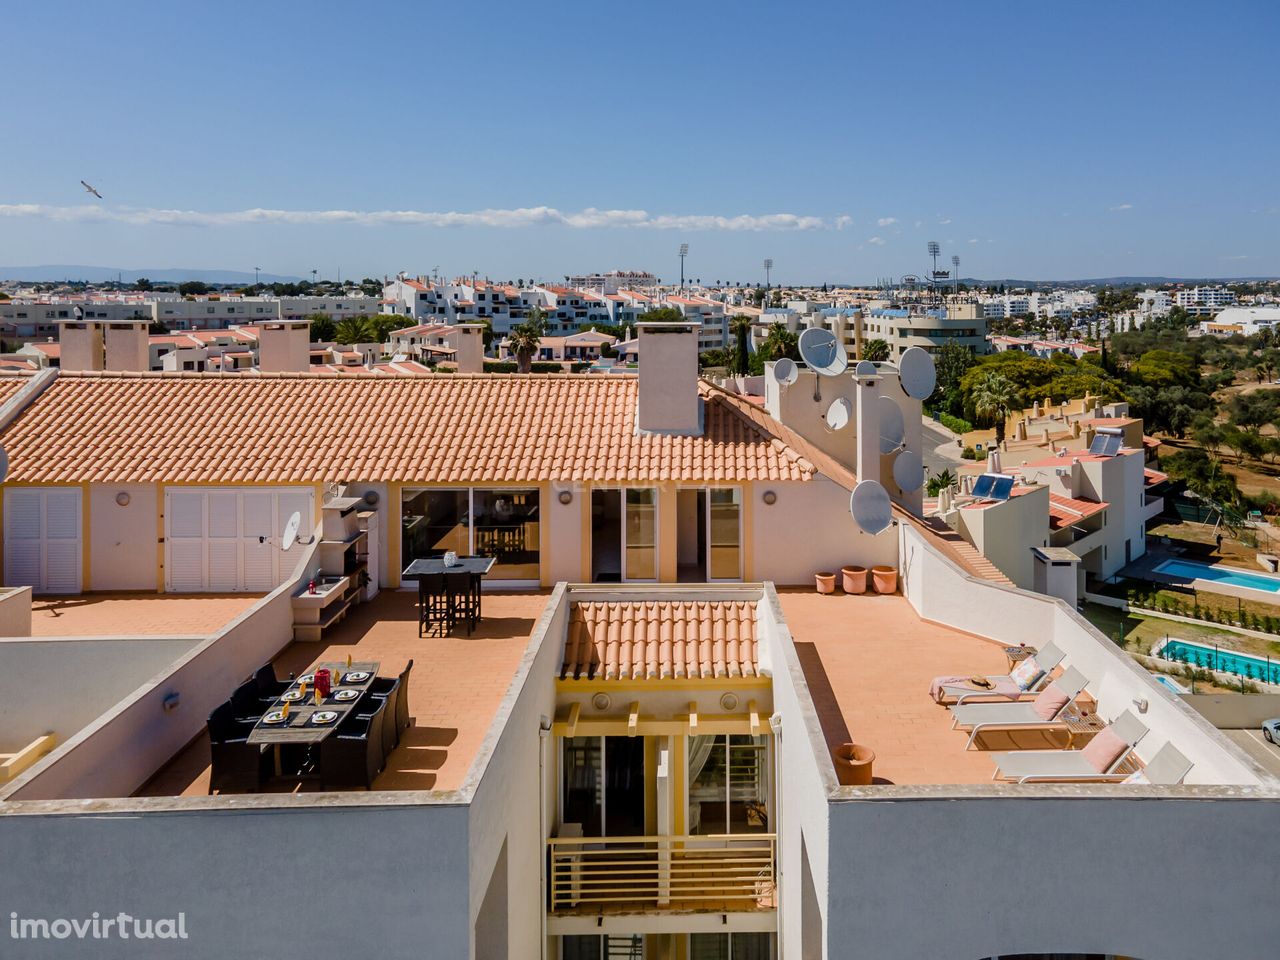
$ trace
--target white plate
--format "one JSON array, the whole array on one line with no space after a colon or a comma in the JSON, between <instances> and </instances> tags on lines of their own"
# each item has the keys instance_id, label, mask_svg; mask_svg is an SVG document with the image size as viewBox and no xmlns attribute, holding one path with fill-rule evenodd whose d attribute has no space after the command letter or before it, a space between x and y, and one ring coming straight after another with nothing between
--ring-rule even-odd
<instances>
[{"instance_id":1,"label":"white plate","mask_svg":"<svg viewBox=\"0 0 1280 960\"><path fill-rule=\"evenodd\" d=\"M296 682L300 684L305 683L310 684L314 682L314 673L309 673L297 678Z\"/></svg>"},{"instance_id":2,"label":"white plate","mask_svg":"<svg viewBox=\"0 0 1280 960\"><path fill-rule=\"evenodd\" d=\"M267 724L278 724L283 722L287 719L282 711L273 711L266 714L263 718L263 722Z\"/></svg>"},{"instance_id":3,"label":"white plate","mask_svg":"<svg viewBox=\"0 0 1280 960\"><path fill-rule=\"evenodd\" d=\"M311 715L310 722L319 725L327 725L333 722L338 718L339 714L334 711L317 711Z\"/></svg>"},{"instance_id":4,"label":"white plate","mask_svg":"<svg viewBox=\"0 0 1280 960\"><path fill-rule=\"evenodd\" d=\"M297 689L292 689L286 691L281 697L282 700L288 702L294 702L302 699L303 694Z\"/></svg>"},{"instance_id":5,"label":"white plate","mask_svg":"<svg viewBox=\"0 0 1280 960\"><path fill-rule=\"evenodd\" d=\"M337 690L332 697L339 702L344 702L356 699L359 695L361 691L349 689Z\"/></svg>"},{"instance_id":6,"label":"white plate","mask_svg":"<svg viewBox=\"0 0 1280 960\"><path fill-rule=\"evenodd\" d=\"M343 678L344 682L361 683L369 679L371 675L367 672L361 671L354 671L346 674Z\"/></svg>"}]
</instances>

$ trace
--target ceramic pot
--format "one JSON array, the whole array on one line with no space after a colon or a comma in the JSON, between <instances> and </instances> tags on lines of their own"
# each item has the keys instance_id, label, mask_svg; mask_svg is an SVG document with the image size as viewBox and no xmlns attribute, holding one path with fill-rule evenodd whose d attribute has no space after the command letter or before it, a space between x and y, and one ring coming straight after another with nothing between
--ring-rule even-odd
<instances>
[{"instance_id":1,"label":"ceramic pot","mask_svg":"<svg viewBox=\"0 0 1280 960\"><path fill-rule=\"evenodd\" d=\"M897 589L897 571L895 567L889 566L873 566L872 571L872 579L875 591L879 594L894 594Z\"/></svg>"},{"instance_id":2,"label":"ceramic pot","mask_svg":"<svg viewBox=\"0 0 1280 960\"><path fill-rule=\"evenodd\" d=\"M815 579L817 592L821 594L832 594L835 590L835 574L830 572L820 572L815 574Z\"/></svg>"},{"instance_id":3,"label":"ceramic pot","mask_svg":"<svg viewBox=\"0 0 1280 960\"><path fill-rule=\"evenodd\" d=\"M848 594L864 594L867 588L867 569L861 566L849 565L841 568L843 591Z\"/></svg>"},{"instance_id":4,"label":"ceramic pot","mask_svg":"<svg viewBox=\"0 0 1280 960\"><path fill-rule=\"evenodd\" d=\"M834 762L839 783L845 786L862 786L871 785L873 781L873 767L875 754L872 749L864 745L853 743L846 743L835 749Z\"/></svg>"}]
</instances>

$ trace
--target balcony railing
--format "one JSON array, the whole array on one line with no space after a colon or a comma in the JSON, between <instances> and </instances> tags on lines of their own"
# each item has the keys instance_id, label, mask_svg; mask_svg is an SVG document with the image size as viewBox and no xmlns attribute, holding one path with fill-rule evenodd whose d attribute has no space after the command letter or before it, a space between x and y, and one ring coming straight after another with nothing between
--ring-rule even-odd
<instances>
[{"instance_id":1,"label":"balcony railing","mask_svg":"<svg viewBox=\"0 0 1280 960\"><path fill-rule=\"evenodd\" d=\"M657 836L549 839L549 905L551 913L599 913L616 911L665 910L734 912L775 909L776 834Z\"/></svg>"}]
</instances>

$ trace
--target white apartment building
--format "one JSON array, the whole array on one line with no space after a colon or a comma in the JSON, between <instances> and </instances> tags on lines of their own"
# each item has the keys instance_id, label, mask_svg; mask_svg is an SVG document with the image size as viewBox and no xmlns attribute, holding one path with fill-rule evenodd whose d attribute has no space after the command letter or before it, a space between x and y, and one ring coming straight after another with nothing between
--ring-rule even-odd
<instances>
[{"instance_id":1,"label":"white apartment building","mask_svg":"<svg viewBox=\"0 0 1280 960\"><path fill-rule=\"evenodd\" d=\"M1235 303L1235 294L1227 288L1219 286L1195 286L1197 287L1176 291L1174 298L1175 304L1194 316L1212 316L1222 309Z\"/></svg>"},{"instance_id":2,"label":"white apartment building","mask_svg":"<svg viewBox=\"0 0 1280 960\"><path fill-rule=\"evenodd\" d=\"M1201 321L1199 328L1201 334L1224 336L1239 334L1249 336L1254 335L1265 329L1275 330L1280 324L1280 306L1252 306L1250 307L1229 307L1221 311L1210 320Z\"/></svg>"},{"instance_id":3,"label":"white apartment building","mask_svg":"<svg viewBox=\"0 0 1280 960\"><path fill-rule=\"evenodd\" d=\"M667 295L658 306L678 309L684 319L699 322L699 352L723 349L730 341L727 316L724 304L708 298L696 296Z\"/></svg>"},{"instance_id":4,"label":"white apartment building","mask_svg":"<svg viewBox=\"0 0 1280 960\"><path fill-rule=\"evenodd\" d=\"M375 316L383 312L383 303L379 298L365 296L329 297L300 296L279 298L279 315L281 319L292 320L300 320L316 314L324 315L336 323L346 319Z\"/></svg>"},{"instance_id":5,"label":"white apartment building","mask_svg":"<svg viewBox=\"0 0 1280 960\"><path fill-rule=\"evenodd\" d=\"M1168 291L1151 289L1147 289L1138 294L1139 303L1138 312L1143 319L1167 316L1173 305L1173 301Z\"/></svg>"}]
</instances>

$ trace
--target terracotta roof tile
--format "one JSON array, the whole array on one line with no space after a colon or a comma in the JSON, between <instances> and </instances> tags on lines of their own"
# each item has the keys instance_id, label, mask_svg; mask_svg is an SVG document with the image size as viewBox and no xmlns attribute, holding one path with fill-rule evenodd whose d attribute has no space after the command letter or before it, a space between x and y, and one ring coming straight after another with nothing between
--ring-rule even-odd
<instances>
[{"instance_id":1,"label":"terracotta roof tile","mask_svg":"<svg viewBox=\"0 0 1280 960\"><path fill-rule=\"evenodd\" d=\"M687 602L683 601L643 601L639 602L580 602L573 605L565 645L561 679L577 680L668 679L711 679L761 676L758 665L755 604L738 601Z\"/></svg>"},{"instance_id":2,"label":"terracotta roof tile","mask_svg":"<svg viewBox=\"0 0 1280 960\"><path fill-rule=\"evenodd\" d=\"M396 375L359 372L339 374L160 374L62 373L0 436L10 460L9 481L35 483L68 482L308 483L346 480L422 483L518 482L546 479L598 482L674 481L719 483L811 479L817 470L848 486L852 477L762 411L703 384L706 432L702 437L639 436L634 429L638 382L634 376L510 375Z\"/></svg>"}]
</instances>

